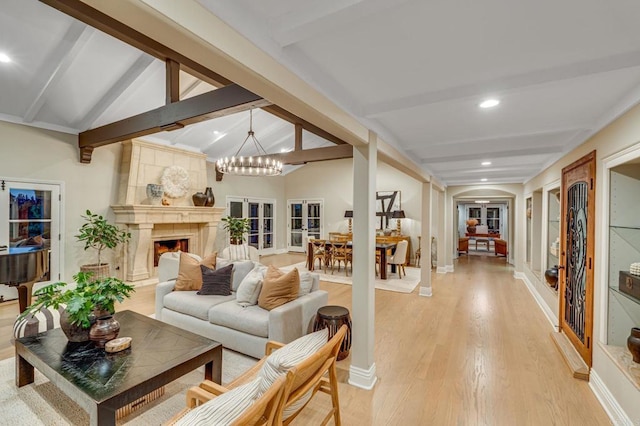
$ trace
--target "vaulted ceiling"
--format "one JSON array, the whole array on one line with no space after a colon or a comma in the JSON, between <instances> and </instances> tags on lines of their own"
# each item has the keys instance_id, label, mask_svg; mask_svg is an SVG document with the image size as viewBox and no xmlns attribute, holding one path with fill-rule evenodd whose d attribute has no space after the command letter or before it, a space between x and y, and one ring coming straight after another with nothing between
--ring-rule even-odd
<instances>
[{"instance_id":1,"label":"vaulted ceiling","mask_svg":"<svg viewBox=\"0 0 640 426\"><path fill-rule=\"evenodd\" d=\"M405 0L291 0L233 1L199 0L200 4L227 23L419 164L448 185L481 183L522 183L583 141L640 100L640 33L637 29L640 3L632 0L581 0L516 2L505 0L469 2ZM10 56L12 62L0 64L0 119L72 133L77 133L162 106L165 102L165 63L34 0L3 0L0 12L0 52ZM147 137L154 141L201 151L211 160L235 153L248 131L248 112L242 112ZM293 149L294 126L264 111L254 112L255 135L269 153ZM181 72L181 100L215 88ZM333 145L318 136L304 132L304 148ZM501 100L495 108L481 109L478 104L489 97Z\"/></svg>"}]
</instances>

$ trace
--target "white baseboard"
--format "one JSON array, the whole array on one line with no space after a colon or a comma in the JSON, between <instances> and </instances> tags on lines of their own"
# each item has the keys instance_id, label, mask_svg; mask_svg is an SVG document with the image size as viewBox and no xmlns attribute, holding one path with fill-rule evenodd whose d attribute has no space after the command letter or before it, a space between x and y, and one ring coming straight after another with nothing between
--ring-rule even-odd
<instances>
[{"instance_id":1,"label":"white baseboard","mask_svg":"<svg viewBox=\"0 0 640 426\"><path fill-rule=\"evenodd\" d=\"M447 267L445 266L443 267L437 267L436 272L439 274L446 274L447 272Z\"/></svg>"},{"instance_id":2,"label":"white baseboard","mask_svg":"<svg viewBox=\"0 0 640 426\"><path fill-rule=\"evenodd\" d=\"M366 390L370 390L374 387L377 380L377 376L375 375L376 369L375 363L374 362L368 370L367 370L351 365L349 371L349 376L348 383L352 385Z\"/></svg>"},{"instance_id":3,"label":"white baseboard","mask_svg":"<svg viewBox=\"0 0 640 426\"><path fill-rule=\"evenodd\" d=\"M448 265L446 265L446 272L449 273L453 273L454 271L454 265L452 264Z\"/></svg>"},{"instance_id":4,"label":"white baseboard","mask_svg":"<svg viewBox=\"0 0 640 426\"><path fill-rule=\"evenodd\" d=\"M589 386L603 407L613 424L617 426L634 426L633 422L627 415L601 379L595 370L591 369L590 374Z\"/></svg>"},{"instance_id":5,"label":"white baseboard","mask_svg":"<svg viewBox=\"0 0 640 426\"><path fill-rule=\"evenodd\" d=\"M423 287L421 286L419 290L419 295L422 296L427 297L431 297L432 295L432 287Z\"/></svg>"},{"instance_id":6,"label":"white baseboard","mask_svg":"<svg viewBox=\"0 0 640 426\"><path fill-rule=\"evenodd\" d=\"M514 272L514 278L521 280L525 283L525 285L534 298L534 299L539 306L546 317L554 329L557 329L558 320L555 315L551 310L546 304L540 295L535 289L532 284L524 273L520 272Z\"/></svg>"}]
</instances>

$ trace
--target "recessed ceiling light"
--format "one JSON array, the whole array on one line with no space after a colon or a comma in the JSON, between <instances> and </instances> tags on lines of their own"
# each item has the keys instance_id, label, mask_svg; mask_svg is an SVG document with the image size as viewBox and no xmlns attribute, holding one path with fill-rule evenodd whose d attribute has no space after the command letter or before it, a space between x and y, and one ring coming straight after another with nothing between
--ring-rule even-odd
<instances>
[{"instance_id":1,"label":"recessed ceiling light","mask_svg":"<svg viewBox=\"0 0 640 426\"><path fill-rule=\"evenodd\" d=\"M481 181L483 182L485 182L489 179L485 178L482 178Z\"/></svg>"},{"instance_id":2,"label":"recessed ceiling light","mask_svg":"<svg viewBox=\"0 0 640 426\"><path fill-rule=\"evenodd\" d=\"M8 63L11 62L11 59L7 54L0 52L0 62L4 63Z\"/></svg>"},{"instance_id":3,"label":"recessed ceiling light","mask_svg":"<svg viewBox=\"0 0 640 426\"><path fill-rule=\"evenodd\" d=\"M490 161L485 161L480 164L483 166L488 166L492 164Z\"/></svg>"},{"instance_id":4,"label":"recessed ceiling light","mask_svg":"<svg viewBox=\"0 0 640 426\"><path fill-rule=\"evenodd\" d=\"M214 130L213 133L214 135L218 135L220 132L221 131Z\"/></svg>"},{"instance_id":5,"label":"recessed ceiling light","mask_svg":"<svg viewBox=\"0 0 640 426\"><path fill-rule=\"evenodd\" d=\"M496 106L500 104L500 101L497 99L487 99L480 103L479 106L481 108L491 108Z\"/></svg>"}]
</instances>

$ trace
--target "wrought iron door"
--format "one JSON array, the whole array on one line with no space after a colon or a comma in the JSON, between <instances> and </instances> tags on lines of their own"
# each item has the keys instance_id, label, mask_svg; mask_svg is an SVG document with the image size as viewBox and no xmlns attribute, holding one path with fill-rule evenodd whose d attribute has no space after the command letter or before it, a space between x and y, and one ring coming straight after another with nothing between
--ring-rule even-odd
<instances>
[{"instance_id":1,"label":"wrought iron door","mask_svg":"<svg viewBox=\"0 0 640 426\"><path fill-rule=\"evenodd\" d=\"M584 157L563 169L562 175L563 201L562 208L563 216L561 238L561 268L565 268L560 275L560 321L561 329L568 337L589 367L591 366L592 350L593 302L593 265L595 218L595 150Z\"/></svg>"}]
</instances>

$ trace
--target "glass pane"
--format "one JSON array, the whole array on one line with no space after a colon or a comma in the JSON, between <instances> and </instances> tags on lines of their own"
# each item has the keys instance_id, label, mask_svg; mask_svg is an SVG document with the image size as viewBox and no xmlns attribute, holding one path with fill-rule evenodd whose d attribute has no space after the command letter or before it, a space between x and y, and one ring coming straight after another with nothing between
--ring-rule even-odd
<instances>
[{"instance_id":1,"label":"glass pane","mask_svg":"<svg viewBox=\"0 0 640 426\"><path fill-rule=\"evenodd\" d=\"M291 217L302 217L302 205L298 203L294 204L291 204Z\"/></svg>"},{"instance_id":2,"label":"glass pane","mask_svg":"<svg viewBox=\"0 0 640 426\"><path fill-rule=\"evenodd\" d=\"M263 232L269 232L273 231L272 227L273 219L264 219L263 221L264 227Z\"/></svg>"},{"instance_id":3,"label":"glass pane","mask_svg":"<svg viewBox=\"0 0 640 426\"><path fill-rule=\"evenodd\" d=\"M268 234L264 234L263 239L263 248L272 248L273 246L273 235L269 233Z\"/></svg>"},{"instance_id":4,"label":"glass pane","mask_svg":"<svg viewBox=\"0 0 640 426\"><path fill-rule=\"evenodd\" d=\"M310 232L308 235L309 239L310 238L312 237L316 239L320 239L320 233L318 232Z\"/></svg>"},{"instance_id":5,"label":"glass pane","mask_svg":"<svg viewBox=\"0 0 640 426\"><path fill-rule=\"evenodd\" d=\"M259 219L255 218L253 218L249 220L250 228L252 233L258 232L259 228Z\"/></svg>"},{"instance_id":6,"label":"glass pane","mask_svg":"<svg viewBox=\"0 0 640 426\"><path fill-rule=\"evenodd\" d=\"M273 216L273 204L267 203L266 202L263 206L263 217L268 218L274 217Z\"/></svg>"},{"instance_id":7,"label":"glass pane","mask_svg":"<svg viewBox=\"0 0 640 426\"><path fill-rule=\"evenodd\" d=\"M259 215L259 204L257 203L250 203L248 204L249 210L249 217L258 217Z\"/></svg>"},{"instance_id":8,"label":"glass pane","mask_svg":"<svg viewBox=\"0 0 640 426\"><path fill-rule=\"evenodd\" d=\"M10 247L21 247L34 246L46 248L50 248L50 238L51 222L29 221L21 221L17 222L13 222L9 224L9 229Z\"/></svg>"},{"instance_id":9,"label":"glass pane","mask_svg":"<svg viewBox=\"0 0 640 426\"><path fill-rule=\"evenodd\" d=\"M243 203L241 202L237 202L233 201L231 202L230 203L230 216L236 218L242 218L243 216Z\"/></svg>"},{"instance_id":10,"label":"glass pane","mask_svg":"<svg viewBox=\"0 0 640 426\"><path fill-rule=\"evenodd\" d=\"M292 219L291 223L292 231L297 230L301 230L302 228L302 219Z\"/></svg>"},{"instance_id":11,"label":"glass pane","mask_svg":"<svg viewBox=\"0 0 640 426\"><path fill-rule=\"evenodd\" d=\"M320 219L308 219L308 230L311 232L319 232L320 228Z\"/></svg>"},{"instance_id":12,"label":"glass pane","mask_svg":"<svg viewBox=\"0 0 640 426\"><path fill-rule=\"evenodd\" d=\"M317 203L309 203L308 206L308 217L319 217L320 215L320 205Z\"/></svg>"},{"instance_id":13,"label":"glass pane","mask_svg":"<svg viewBox=\"0 0 640 426\"><path fill-rule=\"evenodd\" d=\"M255 247L255 248L259 248L258 246L258 242L259 240L258 235L250 235L248 239L248 241L249 245Z\"/></svg>"},{"instance_id":14,"label":"glass pane","mask_svg":"<svg viewBox=\"0 0 640 426\"><path fill-rule=\"evenodd\" d=\"M291 235L291 246L300 247L302 246L302 233L298 232L292 232Z\"/></svg>"},{"instance_id":15,"label":"glass pane","mask_svg":"<svg viewBox=\"0 0 640 426\"><path fill-rule=\"evenodd\" d=\"M18 189L10 188L10 220L25 219L51 219L51 191L34 190L26 189Z\"/></svg>"}]
</instances>

